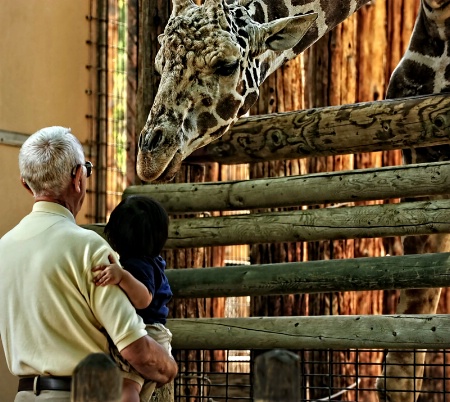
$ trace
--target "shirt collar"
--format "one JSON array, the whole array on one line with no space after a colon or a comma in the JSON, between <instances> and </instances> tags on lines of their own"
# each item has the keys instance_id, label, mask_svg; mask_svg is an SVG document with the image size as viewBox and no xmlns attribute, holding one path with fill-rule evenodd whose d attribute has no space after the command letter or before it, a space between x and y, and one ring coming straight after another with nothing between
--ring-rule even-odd
<instances>
[{"instance_id":1,"label":"shirt collar","mask_svg":"<svg viewBox=\"0 0 450 402\"><path fill-rule=\"evenodd\" d=\"M75 224L75 219L72 213L66 208L61 205L58 204L53 202L44 201L41 201L34 203L33 208L32 207L33 212L42 212L49 213L62 216L67 218L74 222Z\"/></svg>"}]
</instances>

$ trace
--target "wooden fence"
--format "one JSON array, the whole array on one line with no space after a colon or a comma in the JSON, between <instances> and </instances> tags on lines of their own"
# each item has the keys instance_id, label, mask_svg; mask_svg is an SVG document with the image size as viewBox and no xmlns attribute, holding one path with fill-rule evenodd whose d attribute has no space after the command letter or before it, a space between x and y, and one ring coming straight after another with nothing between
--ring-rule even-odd
<instances>
[{"instance_id":1,"label":"wooden fence","mask_svg":"<svg viewBox=\"0 0 450 402\"><path fill-rule=\"evenodd\" d=\"M414 165L267 179L218 183L169 184L128 187L123 195L144 194L160 200L170 213L198 213L200 217L172 220L166 247L174 249L191 247L380 237L445 233L450 233L450 200L441 200L360 206L353 206L213 217L204 216L204 212L336 203L340 203L432 195L437 196L450 193L450 161ZM450 95L440 95L362 103L242 119L234 126L229 135L194 154L189 160L202 162L219 160L223 163L242 163L251 161L311 157L445 144L450 143ZM422 315L410 316L393 315L389 316L328 316L308 317L172 319L167 322L173 334L173 348L180 349L360 348L419 348L438 349L450 347L450 339L445 336L450 326L450 315ZM290 263L240 267L167 270L175 297L209 297L306 293L338 291L441 287L450 286L450 253ZM102 235L104 224L84 225Z\"/></svg>"}]
</instances>

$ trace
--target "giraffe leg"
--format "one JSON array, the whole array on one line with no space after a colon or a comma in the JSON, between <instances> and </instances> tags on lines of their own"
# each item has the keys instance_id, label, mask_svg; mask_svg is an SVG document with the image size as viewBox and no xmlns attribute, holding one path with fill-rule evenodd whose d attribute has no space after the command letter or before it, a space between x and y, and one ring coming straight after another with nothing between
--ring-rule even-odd
<instances>
[{"instance_id":1,"label":"giraffe leg","mask_svg":"<svg viewBox=\"0 0 450 402\"><path fill-rule=\"evenodd\" d=\"M426 350L417 350L416 353L396 350L390 350L386 357L386 366L381 376L377 381L378 398L382 402L386 401L393 402L416 402L421 390ZM397 307L397 314L435 314L439 301L441 289L437 288L430 289L409 289L401 291L399 303ZM442 252L450 250L450 235L445 234L441 235L409 237L405 238L403 243L405 254L417 254L435 252Z\"/></svg>"},{"instance_id":2,"label":"giraffe leg","mask_svg":"<svg viewBox=\"0 0 450 402\"><path fill-rule=\"evenodd\" d=\"M426 350L416 350L416 353L406 351L394 350L390 350L386 357L386 366L376 384L378 392L379 401L400 402L416 402L421 390ZM439 299L441 289L432 288L434 289L411 289L402 291L400 297L400 302L396 312L399 314L430 314L435 313ZM409 307L417 304L419 310L413 312ZM414 299L414 304L407 304L411 299Z\"/></svg>"}]
</instances>

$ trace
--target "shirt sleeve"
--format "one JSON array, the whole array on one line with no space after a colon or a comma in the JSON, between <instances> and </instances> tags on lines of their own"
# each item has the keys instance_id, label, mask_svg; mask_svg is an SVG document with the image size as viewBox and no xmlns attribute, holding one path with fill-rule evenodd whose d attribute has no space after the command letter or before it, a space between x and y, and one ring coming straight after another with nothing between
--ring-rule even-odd
<instances>
[{"instance_id":1,"label":"shirt sleeve","mask_svg":"<svg viewBox=\"0 0 450 402\"><path fill-rule=\"evenodd\" d=\"M111 339L118 349L120 351L135 341L146 335L145 325L141 317L138 316L135 309L123 291L117 285L105 286L96 286L93 282L93 274L91 270L94 266L102 264L109 264L108 255L114 253L106 242L94 255L92 259L91 266L86 272L87 292L89 296L89 302L93 313L100 325L104 328Z\"/></svg>"}]
</instances>

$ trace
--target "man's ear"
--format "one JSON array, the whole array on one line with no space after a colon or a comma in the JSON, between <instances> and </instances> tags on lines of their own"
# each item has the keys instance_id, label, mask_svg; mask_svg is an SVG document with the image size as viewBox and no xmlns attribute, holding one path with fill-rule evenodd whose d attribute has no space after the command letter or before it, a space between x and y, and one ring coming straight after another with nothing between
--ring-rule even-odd
<instances>
[{"instance_id":1,"label":"man's ear","mask_svg":"<svg viewBox=\"0 0 450 402\"><path fill-rule=\"evenodd\" d=\"M79 165L78 165L76 169L76 173L75 176L72 177L72 183L74 186L76 192L80 193L81 191L81 185L83 170L83 166Z\"/></svg>"},{"instance_id":2,"label":"man's ear","mask_svg":"<svg viewBox=\"0 0 450 402\"><path fill-rule=\"evenodd\" d=\"M20 178L22 186L32 195L34 195L32 191L28 185L23 177Z\"/></svg>"},{"instance_id":3,"label":"man's ear","mask_svg":"<svg viewBox=\"0 0 450 402\"><path fill-rule=\"evenodd\" d=\"M264 39L266 49L277 51L284 51L292 48L297 45L303 37L309 30L318 17L318 13L311 13L302 15L282 18L263 24L262 28L265 32Z\"/></svg>"}]
</instances>

